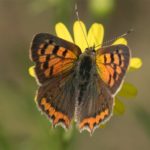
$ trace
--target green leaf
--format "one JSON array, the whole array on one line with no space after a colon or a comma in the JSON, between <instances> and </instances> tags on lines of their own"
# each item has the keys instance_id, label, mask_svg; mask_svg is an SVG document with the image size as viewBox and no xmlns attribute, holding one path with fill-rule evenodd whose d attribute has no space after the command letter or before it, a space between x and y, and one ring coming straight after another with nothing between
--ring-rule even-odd
<instances>
[{"instance_id":1,"label":"green leaf","mask_svg":"<svg viewBox=\"0 0 150 150\"><path fill-rule=\"evenodd\" d=\"M125 82L122 87L118 94L116 95L124 97L128 99L130 98L134 98L137 94L137 90L135 86L130 83Z\"/></svg>"},{"instance_id":2,"label":"green leaf","mask_svg":"<svg viewBox=\"0 0 150 150\"><path fill-rule=\"evenodd\" d=\"M101 130L102 129L106 127L106 123L102 124L100 126Z\"/></svg>"},{"instance_id":3,"label":"green leaf","mask_svg":"<svg viewBox=\"0 0 150 150\"><path fill-rule=\"evenodd\" d=\"M115 98L115 102L114 111L113 109L114 114L119 115L123 115L125 111L125 107L123 103L116 97Z\"/></svg>"}]
</instances>

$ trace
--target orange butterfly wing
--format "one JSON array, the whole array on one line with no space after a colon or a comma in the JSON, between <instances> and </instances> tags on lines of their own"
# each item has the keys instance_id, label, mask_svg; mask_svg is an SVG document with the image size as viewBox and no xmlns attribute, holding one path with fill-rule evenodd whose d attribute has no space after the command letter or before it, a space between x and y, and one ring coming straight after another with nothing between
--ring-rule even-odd
<instances>
[{"instance_id":1,"label":"orange butterfly wing","mask_svg":"<svg viewBox=\"0 0 150 150\"><path fill-rule=\"evenodd\" d=\"M128 47L124 45L113 45L113 46L101 48L101 49L97 51L96 59L97 69L100 76L103 81L107 86L110 90L112 94L115 94L119 88L122 82L129 65L130 58L131 56L130 51Z\"/></svg>"},{"instance_id":2,"label":"orange butterfly wing","mask_svg":"<svg viewBox=\"0 0 150 150\"><path fill-rule=\"evenodd\" d=\"M63 72L65 72L70 69L73 68L74 63L78 58L78 57L81 53L80 48L77 46L71 43L59 38L49 34L45 33L39 33L41 34L37 34L34 38L31 46L30 55L31 60L35 62L36 63L35 68L36 77L41 84L53 77L56 76L60 75Z\"/></svg>"},{"instance_id":3,"label":"orange butterfly wing","mask_svg":"<svg viewBox=\"0 0 150 150\"><path fill-rule=\"evenodd\" d=\"M36 97L36 102L38 106L51 121L53 126L60 124L65 128L69 128L72 119L74 114L75 104L75 95L73 83L74 82L74 68L81 52L80 48L72 43L66 41L62 39L46 33L40 33L35 36L31 45L30 54L30 56L31 60L35 62L35 72L37 80L40 85Z\"/></svg>"}]
</instances>

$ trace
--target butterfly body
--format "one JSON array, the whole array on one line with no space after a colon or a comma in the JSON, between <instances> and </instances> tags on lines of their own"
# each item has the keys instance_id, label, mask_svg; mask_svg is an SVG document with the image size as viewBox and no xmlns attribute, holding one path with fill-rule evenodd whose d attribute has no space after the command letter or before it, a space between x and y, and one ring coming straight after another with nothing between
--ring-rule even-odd
<instances>
[{"instance_id":1,"label":"butterfly body","mask_svg":"<svg viewBox=\"0 0 150 150\"><path fill-rule=\"evenodd\" d=\"M35 71L37 80L39 84L39 88L37 92L36 102L41 111L52 121L52 125L57 126L55 125L61 124L64 128L69 128L73 119L77 122L77 126L79 129L81 131L85 129L92 133L100 124L105 122L111 117L113 109L114 101L114 97L118 90L122 82L129 63L130 57L130 52L127 46L122 45L118 45L100 48L99 50L95 50L94 47L87 48L82 54L80 48L76 45L62 39L46 33L40 33L35 36L31 45L30 56L31 60L35 62Z\"/></svg>"},{"instance_id":2,"label":"butterfly body","mask_svg":"<svg viewBox=\"0 0 150 150\"><path fill-rule=\"evenodd\" d=\"M96 64L95 57L95 51L94 54L91 55L91 53L84 52L84 53L80 55L78 62L77 69L76 68L77 75L78 89L80 92L78 100L80 104L80 102L82 97L83 92L85 92L85 91L93 79L93 75L96 74L96 69L95 65L96 67L95 62Z\"/></svg>"}]
</instances>

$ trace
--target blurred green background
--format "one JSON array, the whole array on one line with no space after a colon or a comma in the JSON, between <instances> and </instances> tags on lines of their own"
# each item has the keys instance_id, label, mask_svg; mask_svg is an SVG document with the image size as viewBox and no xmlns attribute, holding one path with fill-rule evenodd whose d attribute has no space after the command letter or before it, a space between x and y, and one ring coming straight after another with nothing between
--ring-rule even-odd
<instances>
[{"instance_id":1,"label":"blurred green background","mask_svg":"<svg viewBox=\"0 0 150 150\"><path fill-rule=\"evenodd\" d=\"M72 24L76 19L74 8L76 0L0 0L0 83L0 150L57 150L76 149L80 150L84 149L89 150L97 150L101 149L108 150L146 150L150 149L150 95L149 97L150 85L150 17L149 0L82 0L78 0L78 6L80 18L85 22L88 27L94 22L98 22L103 24L105 28L105 40L111 39L113 37L121 34L131 28L134 28L135 32L128 36L129 45L132 50L132 56L141 57L143 61L143 67L136 72L130 73L127 76L126 80L134 84L138 90L138 96L133 100L124 100L126 110L122 117L114 116L107 124L105 128L101 129L97 129L92 137L86 132L80 133L75 128L66 133L61 128L51 129L49 121L45 117L41 115L36 106L34 101L35 91L38 88L34 78L30 77L28 73L28 69L32 64L29 59L29 48L31 40L34 34L38 32L49 32L54 34L54 27L56 23L61 21L65 23L72 32Z\"/></svg>"}]
</instances>

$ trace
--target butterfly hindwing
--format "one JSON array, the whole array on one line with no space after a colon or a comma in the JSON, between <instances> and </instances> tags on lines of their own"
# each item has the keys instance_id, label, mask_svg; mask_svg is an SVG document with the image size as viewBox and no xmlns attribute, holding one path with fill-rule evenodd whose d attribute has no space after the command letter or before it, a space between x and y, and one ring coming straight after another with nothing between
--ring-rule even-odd
<instances>
[{"instance_id":1,"label":"butterfly hindwing","mask_svg":"<svg viewBox=\"0 0 150 150\"><path fill-rule=\"evenodd\" d=\"M67 74L63 74L62 77L56 77L47 82L47 84L40 86L36 97L36 102L38 106L47 117L52 121L52 125L55 126L59 124L66 128L69 128L70 126L71 121L73 117L75 108L75 90L74 86L75 82L74 77L73 79L74 73L72 72L68 72Z\"/></svg>"},{"instance_id":2,"label":"butterfly hindwing","mask_svg":"<svg viewBox=\"0 0 150 150\"><path fill-rule=\"evenodd\" d=\"M94 76L91 82L82 96L82 101L83 102L79 103L77 113L78 126L80 130L81 131L86 130L90 132L92 134L97 127L99 127L99 125L109 119L112 113L113 103L113 98L111 94L105 86L101 79L100 79L98 74Z\"/></svg>"},{"instance_id":3,"label":"butterfly hindwing","mask_svg":"<svg viewBox=\"0 0 150 150\"><path fill-rule=\"evenodd\" d=\"M47 33L38 33L33 39L33 41L31 45L30 56L32 61L36 62L35 69L36 76L40 84L44 83L46 81L50 78L54 76L60 75L63 72L72 68L73 68L73 64L78 58L78 57L81 53L80 48L77 46L73 44L62 39Z\"/></svg>"},{"instance_id":4,"label":"butterfly hindwing","mask_svg":"<svg viewBox=\"0 0 150 150\"><path fill-rule=\"evenodd\" d=\"M74 82L75 82L74 78L75 74L74 69L79 56L81 53L80 48L77 46L60 38L54 36L47 33L41 33L34 36L30 51L30 56L31 60L35 62L35 74L40 86L37 92L37 94L35 100L40 110L52 121L52 125L57 126L55 125L61 124L63 127L68 128L70 127L70 124L74 114L75 104L75 93Z\"/></svg>"},{"instance_id":5,"label":"butterfly hindwing","mask_svg":"<svg viewBox=\"0 0 150 150\"><path fill-rule=\"evenodd\" d=\"M122 82L129 65L130 57L130 51L128 47L124 45L112 45L114 46L105 47L98 50L96 56L96 63L98 72L103 81L109 89L110 90L112 94L115 94L118 90Z\"/></svg>"}]
</instances>

